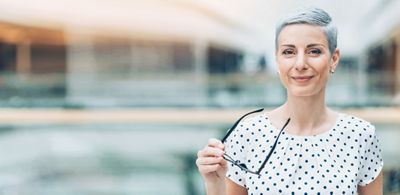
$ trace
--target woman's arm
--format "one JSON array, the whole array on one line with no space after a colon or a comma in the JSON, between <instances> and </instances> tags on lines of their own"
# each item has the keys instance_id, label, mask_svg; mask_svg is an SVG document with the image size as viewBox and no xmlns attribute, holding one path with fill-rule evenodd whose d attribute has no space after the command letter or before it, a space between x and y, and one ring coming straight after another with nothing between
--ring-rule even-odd
<instances>
[{"instance_id":1,"label":"woman's arm","mask_svg":"<svg viewBox=\"0 0 400 195\"><path fill-rule=\"evenodd\" d=\"M368 184L369 185L363 186L358 186L358 191L359 195L382 195L383 193L382 189L383 187L383 171L381 171L375 180Z\"/></svg>"},{"instance_id":2,"label":"woman's arm","mask_svg":"<svg viewBox=\"0 0 400 195\"><path fill-rule=\"evenodd\" d=\"M247 189L242 186L239 185L234 182L228 178L225 179L226 189L226 195L248 195L247 190Z\"/></svg>"}]
</instances>

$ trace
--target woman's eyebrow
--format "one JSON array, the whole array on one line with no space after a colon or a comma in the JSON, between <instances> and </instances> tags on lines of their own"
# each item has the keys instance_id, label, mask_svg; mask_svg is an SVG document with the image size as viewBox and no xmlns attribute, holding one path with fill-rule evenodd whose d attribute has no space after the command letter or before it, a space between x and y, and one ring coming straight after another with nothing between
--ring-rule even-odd
<instances>
[{"instance_id":1,"label":"woman's eyebrow","mask_svg":"<svg viewBox=\"0 0 400 195\"><path fill-rule=\"evenodd\" d=\"M295 45L289 44L283 44L280 46L291 47L295 48Z\"/></svg>"},{"instance_id":2,"label":"woman's eyebrow","mask_svg":"<svg viewBox=\"0 0 400 195\"><path fill-rule=\"evenodd\" d=\"M316 46L325 47L325 45L324 44L320 44L316 43L314 44L310 44L306 46L309 47L315 47Z\"/></svg>"},{"instance_id":3,"label":"woman's eyebrow","mask_svg":"<svg viewBox=\"0 0 400 195\"><path fill-rule=\"evenodd\" d=\"M307 47L315 47L316 46L325 47L325 45L323 44L318 43L315 43L307 45ZM280 46L295 48L296 46L292 44L283 44Z\"/></svg>"}]
</instances>

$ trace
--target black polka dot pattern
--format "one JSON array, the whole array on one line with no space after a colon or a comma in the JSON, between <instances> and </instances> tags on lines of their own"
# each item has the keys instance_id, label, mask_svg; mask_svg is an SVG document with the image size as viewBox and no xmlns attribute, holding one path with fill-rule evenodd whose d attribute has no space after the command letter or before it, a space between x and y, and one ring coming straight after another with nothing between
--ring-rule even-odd
<instances>
[{"instance_id":1,"label":"black polka dot pattern","mask_svg":"<svg viewBox=\"0 0 400 195\"><path fill-rule=\"evenodd\" d=\"M383 166L383 161L374 126L363 120L347 114L340 114L334 126L327 131L317 135L303 136L292 135L283 131L276 147L260 176L245 172L230 163L228 167L227 177L248 190L248 195L271 194L357 194L357 185L364 186L373 181L380 172ZM225 151L234 158L253 170L258 170L275 141L281 127L274 127L269 120L266 113L251 116L241 122L227 140Z\"/></svg>"}]
</instances>

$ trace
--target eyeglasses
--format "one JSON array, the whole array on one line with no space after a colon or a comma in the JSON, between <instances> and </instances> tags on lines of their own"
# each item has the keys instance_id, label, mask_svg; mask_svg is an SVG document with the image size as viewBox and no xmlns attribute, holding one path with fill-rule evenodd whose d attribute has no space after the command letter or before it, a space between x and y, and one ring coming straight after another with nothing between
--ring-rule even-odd
<instances>
[{"instance_id":1,"label":"eyeglasses","mask_svg":"<svg viewBox=\"0 0 400 195\"><path fill-rule=\"evenodd\" d=\"M290 122L290 118L288 118L288 119L280 131L271 149L266 158L260 167L257 171L251 170L248 168L247 167L245 163L242 163L238 160L234 160L232 157L225 153L223 156L224 159L229 162L236 166L237 166L244 171L250 173L258 175L260 175L260 173L265 166L267 162L272 154L277 144L279 138L282 132L288 124ZM265 109L259 109L248 113L244 115L235 122L233 126L232 126L224 137L221 141L223 143L225 143L227 139L242 119L251 114L263 111Z\"/></svg>"}]
</instances>

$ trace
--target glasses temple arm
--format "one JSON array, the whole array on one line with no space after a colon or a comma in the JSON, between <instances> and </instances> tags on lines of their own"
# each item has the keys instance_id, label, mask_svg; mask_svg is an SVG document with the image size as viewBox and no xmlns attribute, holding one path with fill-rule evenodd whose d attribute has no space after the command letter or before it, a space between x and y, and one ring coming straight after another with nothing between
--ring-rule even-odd
<instances>
[{"instance_id":1,"label":"glasses temple arm","mask_svg":"<svg viewBox=\"0 0 400 195\"><path fill-rule=\"evenodd\" d=\"M273 152L277 144L279 138L282 132L289 123L290 122L290 118L289 117L285 124L280 131L277 137L273 146L270 151L265 160L257 172L257 174L260 174L261 170L265 167L266 164Z\"/></svg>"},{"instance_id":2,"label":"glasses temple arm","mask_svg":"<svg viewBox=\"0 0 400 195\"><path fill-rule=\"evenodd\" d=\"M227 133L221 140L222 143L224 143L229 136L233 131L242 119L249 115L254 113L263 111L265 109L263 108L256 110L248 113L244 115L236 121L232 127L231 127Z\"/></svg>"}]
</instances>

